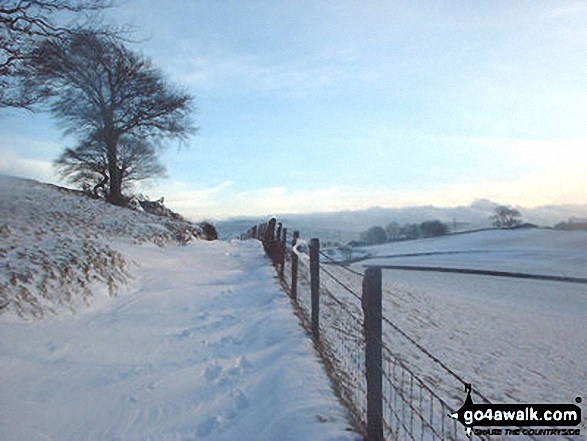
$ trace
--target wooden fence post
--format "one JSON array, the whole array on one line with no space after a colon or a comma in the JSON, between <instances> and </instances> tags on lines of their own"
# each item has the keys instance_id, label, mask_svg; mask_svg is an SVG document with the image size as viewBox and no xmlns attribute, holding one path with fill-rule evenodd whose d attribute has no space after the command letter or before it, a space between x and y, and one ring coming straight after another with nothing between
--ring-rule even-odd
<instances>
[{"instance_id":1,"label":"wooden fence post","mask_svg":"<svg viewBox=\"0 0 587 441\"><path fill-rule=\"evenodd\" d=\"M275 238L277 242L281 241L282 228L282 224L280 221L278 224L277 222L277 227L275 233Z\"/></svg>"},{"instance_id":2,"label":"wooden fence post","mask_svg":"<svg viewBox=\"0 0 587 441\"><path fill-rule=\"evenodd\" d=\"M367 393L367 441L383 441L383 406L382 383L382 277L380 268L367 268L364 273L362 300L362 306L364 317L365 349L365 369Z\"/></svg>"},{"instance_id":3,"label":"wooden fence post","mask_svg":"<svg viewBox=\"0 0 587 441\"><path fill-rule=\"evenodd\" d=\"M311 304L311 323L313 338L318 339L319 337L319 291L320 287L319 282L319 247L320 249L319 239L315 238L310 240L309 246L310 268Z\"/></svg>"},{"instance_id":4,"label":"wooden fence post","mask_svg":"<svg viewBox=\"0 0 587 441\"><path fill-rule=\"evenodd\" d=\"M284 278L285 263L287 240L287 228L283 228L282 230L282 234L281 241L279 249L279 263L280 265L279 270L280 278L283 282Z\"/></svg>"},{"instance_id":5,"label":"wooden fence post","mask_svg":"<svg viewBox=\"0 0 587 441\"><path fill-rule=\"evenodd\" d=\"M269 243L275 239L275 233L277 224L277 220L275 218L271 218L268 223L266 234L266 238Z\"/></svg>"},{"instance_id":6,"label":"wooden fence post","mask_svg":"<svg viewBox=\"0 0 587 441\"><path fill-rule=\"evenodd\" d=\"M257 239L262 242L263 242L265 233L265 223L260 223L258 227L257 235Z\"/></svg>"},{"instance_id":7,"label":"wooden fence post","mask_svg":"<svg viewBox=\"0 0 587 441\"><path fill-rule=\"evenodd\" d=\"M298 255L295 253L294 248L297 243L299 236L299 231L294 231L293 236L292 242L291 267L291 273L292 278L291 281L291 295L292 299L297 300L297 292L298 270Z\"/></svg>"},{"instance_id":8,"label":"wooden fence post","mask_svg":"<svg viewBox=\"0 0 587 441\"><path fill-rule=\"evenodd\" d=\"M273 264L275 262L273 252L273 247L275 239L276 220L275 218L271 218L266 227L263 239L264 248L266 252L272 260Z\"/></svg>"}]
</instances>

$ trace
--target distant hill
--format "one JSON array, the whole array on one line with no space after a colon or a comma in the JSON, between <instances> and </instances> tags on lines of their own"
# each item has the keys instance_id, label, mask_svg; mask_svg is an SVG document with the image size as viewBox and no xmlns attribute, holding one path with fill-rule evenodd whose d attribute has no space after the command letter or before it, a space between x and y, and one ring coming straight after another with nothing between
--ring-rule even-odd
<instances>
[{"instance_id":1,"label":"distant hill","mask_svg":"<svg viewBox=\"0 0 587 441\"><path fill-rule=\"evenodd\" d=\"M493 213L494 208L501 204L485 199L480 199L467 206L449 207L422 206L398 208L386 208L376 207L364 210L303 214L288 214L278 215L278 219L284 222L285 226L300 230L303 237L315 236L320 238L324 241L343 243L358 239L360 234L372 226L384 226L393 221L397 221L401 225L407 223L419 223L426 220L438 219L448 224L452 231L460 231L490 227L491 223L489 218ZM553 205L534 208L517 207L522 213L524 222L549 227L573 217L587 217L587 204L583 205ZM242 217L221 221L215 224L222 239L237 237L252 225L267 219L260 217Z\"/></svg>"}]
</instances>

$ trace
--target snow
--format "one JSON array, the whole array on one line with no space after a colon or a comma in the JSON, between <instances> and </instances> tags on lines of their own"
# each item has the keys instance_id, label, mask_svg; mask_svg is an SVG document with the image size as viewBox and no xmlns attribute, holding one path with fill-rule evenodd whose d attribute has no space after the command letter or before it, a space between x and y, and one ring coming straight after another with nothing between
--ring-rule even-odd
<instances>
[{"instance_id":1,"label":"snow","mask_svg":"<svg viewBox=\"0 0 587 441\"><path fill-rule=\"evenodd\" d=\"M0 175L0 311L4 315L15 315L19 319L40 319L47 315L73 313L103 299L104 291L112 296L123 291L129 276L126 270L127 261L116 249L113 242L154 243L160 246L187 242L194 239L193 231L197 231L197 227L190 224L114 206L82 196L77 192L43 184L34 181L15 178Z\"/></svg>"},{"instance_id":2,"label":"snow","mask_svg":"<svg viewBox=\"0 0 587 441\"><path fill-rule=\"evenodd\" d=\"M308 335L301 329L290 302L275 279L275 273L257 242L218 242L192 241L184 246L174 245L173 232L154 218L109 206L31 182L2 178L2 223L10 229L2 238L15 247L3 257L13 271L29 271L33 280L17 281L39 296L37 277L44 267L31 257L33 251L45 251L50 264L60 265L63 242L75 242L99 224L101 229L87 238L96 248L97 255L108 249L124 260L125 279L109 297L100 280L93 281L93 290L83 307L68 309L66 302L49 302L55 312L27 322L12 309L0 314L0 440L202 440L306 440L343 441L363 439L349 429L348 417L334 393ZM26 210L15 203L6 211L9 201L32 200ZM80 260L79 247L70 246L67 252ZM116 216L106 221L103 214L114 208ZM71 219L78 219L78 231L70 230ZM158 231L156 243L143 240ZM51 287L52 299L59 299L58 289ZM44 231L35 237L31 224ZM72 301L77 298L71 282ZM52 249L46 243L56 241ZM26 218L31 212L34 222Z\"/></svg>"},{"instance_id":3,"label":"snow","mask_svg":"<svg viewBox=\"0 0 587 441\"><path fill-rule=\"evenodd\" d=\"M117 207L38 183L0 176L0 440L94 439L139 440L353 440L361 437L348 430L348 417L336 398L309 338L301 328L289 302L274 277L275 273L257 242L204 242L186 234L186 224ZM572 403L581 396L584 415L587 378L587 285L483 276L384 270L384 315L495 403ZM377 258L352 265L357 272L368 264L434 265L581 277L587 277L587 233L541 230L486 231L362 248ZM384 325L385 340L394 353L454 409L464 400L463 388L388 326ZM326 269L360 294L361 278L333 265ZM334 293L341 294L340 287L325 277L321 281ZM347 294L350 309L361 315L357 300Z\"/></svg>"},{"instance_id":4,"label":"snow","mask_svg":"<svg viewBox=\"0 0 587 441\"><path fill-rule=\"evenodd\" d=\"M515 230L493 230L446 236L436 238L387 243L379 246L358 248L358 255L369 255L374 258L369 260L369 264L379 265L384 264L435 266L505 271L571 277L587 277L587 231L565 231L545 229L517 229Z\"/></svg>"},{"instance_id":5,"label":"snow","mask_svg":"<svg viewBox=\"0 0 587 441\"><path fill-rule=\"evenodd\" d=\"M587 285L583 284L462 274L383 270L384 313L387 318L436 356L490 400L499 403L575 403L575 397L583 397L582 409L585 415L585 387L587 380ZM537 274L587 277L587 232L574 232L547 230L526 230L498 231L494 230L422 240L401 242L362 248L361 252L371 254L374 258L353 264L353 269L361 273L366 265L401 265L488 269L504 271L521 271ZM389 326L384 325L385 340L393 352L409 366L452 406L459 408L464 398L462 386L426 357ZM329 264L326 268L356 292L361 293L361 278ZM587 430L586 423L581 422L582 433ZM330 282L329 289L336 290L336 286Z\"/></svg>"}]
</instances>

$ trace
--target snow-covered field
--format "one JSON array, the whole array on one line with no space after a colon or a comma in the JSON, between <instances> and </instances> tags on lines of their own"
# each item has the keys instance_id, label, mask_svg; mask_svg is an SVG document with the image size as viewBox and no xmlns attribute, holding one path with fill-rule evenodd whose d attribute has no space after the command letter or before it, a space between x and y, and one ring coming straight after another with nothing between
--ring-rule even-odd
<instances>
[{"instance_id":1,"label":"snow-covered field","mask_svg":"<svg viewBox=\"0 0 587 441\"><path fill-rule=\"evenodd\" d=\"M508 278L463 274L383 270L384 298L384 312L387 317L492 401L504 403L575 403L575 397L582 397L583 414L587 413L585 404L587 393L587 284ZM549 230L516 230L512 231L488 231L364 248L361 252L372 254L374 258L353 264L354 270L361 271L365 265L402 265L484 269L579 277L587 277L587 232L565 232ZM384 326L387 344L422 378L452 405L459 407L464 397L463 387L388 326ZM333 266L327 268L360 293L360 278ZM581 426L584 434L587 426L584 421Z\"/></svg>"},{"instance_id":2,"label":"snow-covered field","mask_svg":"<svg viewBox=\"0 0 587 441\"><path fill-rule=\"evenodd\" d=\"M543 229L517 229L515 230L492 230L445 236L435 238L389 243L377 246L357 248L359 255L368 254L371 258L369 264L425 265L449 267L520 272L535 274L575 277L587 277L587 231L567 231Z\"/></svg>"},{"instance_id":3,"label":"snow-covered field","mask_svg":"<svg viewBox=\"0 0 587 441\"><path fill-rule=\"evenodd\" d=\"M49 299L40 300L43 320L25 321L17 308L7 305L0 317L0 440L354 440L362 438L348 430L347 418L312 347L311 341L300 327L288 300L275 280L273 270L258 243L192 241L184 246L177 245L173 230L164 221L116 208L27 181L2 178L1 187L3 270L18 273L12 287L27 287L30 295L44 299L38 277L60 270L68 263L77 269L85 239L94 246L96 256L112 251L123 262L124 275L108 297L107 280L90 278L91 293L81 297L74 285L85 277L67 279L68 298L61 295L58 273L56 285L47 284ZM12 291L3 291L3 298L13 303ZM118 210L112 218L103 214L110 209ZM28 200L28 210L17 203ZM41 314L24 315L28 320ZM49 198L49 202L38 201L39 197ZM106 264L105 275L113 269Z\"/></svg>"}]
</instances>

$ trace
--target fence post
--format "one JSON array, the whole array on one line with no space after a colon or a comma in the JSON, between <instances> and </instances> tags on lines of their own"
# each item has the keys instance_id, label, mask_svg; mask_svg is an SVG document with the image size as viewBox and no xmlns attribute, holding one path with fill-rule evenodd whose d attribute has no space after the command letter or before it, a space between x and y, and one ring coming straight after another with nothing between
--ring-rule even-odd
<instances>
[{"instance_id":1,"label":"fence post","mask_svg":"<svg viewBox=\"0 0 587 441\"><path fill-rule=\"evenodd\" d=\"M265 223L261 223L259 227L260 234L259 232L258 237L258 238L262 243L265 239L267 224Z\"/></svg>"},{"instance_id":2,"label":"fence post","mask_svg":"<svg viewBox=\"0 0 587 441\"><path fill-rule=\"evenodd\" d=\"M315 238L310 240L309 247L310 269L311 303L311 324L313 337L317 339L319 338L319 267L319 247L320 249L319 239Z\"/></svg>"},{"instance_id":3,"label":"fence post","mask_svg":"<svg viewBox=\"0 0 587 441\"><path fill-rule=\"evenodd\" d=\"M294 249L300 234L299 231L294 231L293 235L292 244L292 251L291 258L292 262L291 267L291 277L292 275L291 284L291 295L292 299L296 300L297 298L298 261L298 256L295 252Z\"/></svg>"},{"instance_id":4,"label":"fence post","mask_svg":"<svg viewBox=\"0 0 587 441\"><path fill-rule=\"evenodd\" d=\"M267 224L264 234L263 241L265 251L269 256L272 260L273 263L275 263L275 258L273 252L273 247L275 239L276 219L272 217Z\"/></svg>"},{"instance_id":5,"label":"fence post","mask_svg":"<svg viewBox=\"0 0 587 441\"><path fill-rule=\"evenodd\" d=\"M364 317L365 349L365 369L367 393L367 441L383 441L382 364L382 277L380 268L367 268L364 273L362 300L362 306Z\"/></svg>"},{"instance_id":6,"label":"fence post","mask_svg":"<svg viewBox=\"0 0 587 441\"><path fill-rule=\"evenodd\" d=\"M280 246L279 251L279 261L280 265L279 270L280 278L283 282L284 279L285 261L287 241L287 228L283 228L282 230L282 234Z\"/></svg>"},{"instance_id":7,"label":"fence post","mask_svg":"<svg viewBox=\"0 0 587 441\"><path fill-rule=\"evenodd\" d=\"M277 227L275 233L275 238L277 242L280 242L281 240L282 228L282 224L280 221L278 224L277 222Z\"/></svg>"}]
</instances>

